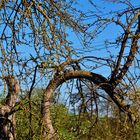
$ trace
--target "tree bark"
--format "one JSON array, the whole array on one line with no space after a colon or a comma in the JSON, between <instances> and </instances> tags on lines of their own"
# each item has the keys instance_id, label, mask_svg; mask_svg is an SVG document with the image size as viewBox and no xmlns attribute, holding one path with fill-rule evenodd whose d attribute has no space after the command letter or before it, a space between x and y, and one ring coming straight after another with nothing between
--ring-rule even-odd
<instances>
[{"instance_id":1,"label":"tree bark","mask_svg":"<svg viewBox=\"0 0 140 140\"><path fill-rule=\"evenodd\" d=\"M14 76L7 76L5 79L8 89L8 94L7 94L5 103L2 106L1 104L0 111L0 140L16 140L15 125L16 125L15 118L15 113L12 113L12 109L13 109L16 103L17 98L19 91L19 84L17 80L16 80Z\"/></svg>"},{"instance_id":2,"label":"tree bark","mask_svg":"<svg viewBox=\"0 0 140 140\"><path fill-rule=\"evenodd\" d=\"M46 140L57 140L58 138L58 137L53 127L51 116L50 108L51 106L51 100L53 93L55 90L57 86L56 83L52 83L55 81L52 80L48 86L46 90L44 95L43 96L43 106L42 104L43 108L42 112L43 120L43 130L42 134L43 138L41 139Z\"/></svg>"},{"instance_id":3,"label":"tree bark","mask_svg":"<svg viewBox=\"0 0 140 140\"><path fill-rule=\"evenodd\" d=\"M81 70L78 70L74 71L67 71L63 73L59 74L57 73L55 74L53 79L50 82L46 90L46 93L44 94L43 111L43 126L44 124L43 136L44 140L54 140L58 139L58 138L53 127L52 123L50 110L51 104L51 100L53 93L59 85L60 85L68 80L76 78L83 78L91 81L95 84L100 86L111 98L120 109L122 111L126 113L127 113L130 118L132 123L134 123L136 119L135 116L132 111L131 108L128 108L128 104L123 101L122 100L117 94L112 87L113 87L108 80L104 77L98 74Z\"/></svg>"}]
</instances>

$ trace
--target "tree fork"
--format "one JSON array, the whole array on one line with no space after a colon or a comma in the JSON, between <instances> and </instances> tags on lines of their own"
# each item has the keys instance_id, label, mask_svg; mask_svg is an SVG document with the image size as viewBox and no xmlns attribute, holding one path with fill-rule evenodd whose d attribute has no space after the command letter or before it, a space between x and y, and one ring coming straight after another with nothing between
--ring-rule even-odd
<instances>
[{"instance_id":1,"label":"tree fork","mask_svg":"<svg viewBox=\"0 0 140 140\"><path fill-rule=\"evenodd\" d=\"M17 97L19 93L19 89L20 91L18 80L16 80L14 76L8 76L4 78L6 82L8 89L8 94L7 94L5 103L2 106L1 104L0 111L0 139L9 140L16 140L15 125L16 125L15 114L16 113L12 113L11 115L12 110L14 107L16 103Z\"/></svg>"},{"instance_id":2,"label":"tree fork","mask_svg":"<svg viewBox=\"0 0 140 140\"><path fill-rule=\"evenodd\" d=\"M46 89L46 91L44 95L43 110L43 124L44 128L43 133L43 138L46 140L57 140L58 138L52 124L50 109L51 104L51 100L53 93L56 89L58 86L62 84L68 80L76 78L83 78L93 82L95 84L100 86L111 98L114 102L119 108L122 111L128 114L129 117L133 125L135 123L136 119L136 118L132 111L130 107L128 109L128 105L124 102L122 102L122 100L112 88L113 87L106 78L98 74L86 71L81 70L77 70L75 71L67 71L63 73L60 74L56 73L53 78L50 82Z\"/></svg>"}]
</instances>

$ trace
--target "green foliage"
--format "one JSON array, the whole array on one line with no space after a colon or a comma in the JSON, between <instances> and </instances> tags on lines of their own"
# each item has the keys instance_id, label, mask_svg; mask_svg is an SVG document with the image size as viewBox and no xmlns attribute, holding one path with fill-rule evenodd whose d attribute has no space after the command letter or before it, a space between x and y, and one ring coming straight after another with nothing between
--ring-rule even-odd
<instances>
[{"instance_id":1,"label":"green foliage","mask_svg":"<svg viewBox=\"0 0 140 140\"><path fill-rule=\"evenodd\" d=\"M23 100L19 101L21 102L20 104L20 108L23 110L18 111L16 114L16 121L17 125L16 123L17 130L16 128L17 138L19 140L29 140L33 139L36 140L40 139L41 127L41 111L40 113L41 107L41 100L40 95L35 94L35 97L34 95L31 101L32 108L31 109L31 121L30 123L30 118L29 103L28 99Z\"/></svg>"},{"instance_id":2,"label":"green foliage","mask_svg":"<svg viewBox=\"0 0 140 140\"><path fill-rule=\"evenodd\" d=\"M121 121L120 119L116 114L116 117L100 116L98 117L98 121L96 120L96 116L91 116L87 113L76 114L76 115L69 111L67 107L65 105L61 104L54 104L51 109L53 125L59 136L60 140L115 140L113 139L122 140L139 140L140 138L140 123L138 122L135 128L132 128L130 124L127 122L124 123L125 116L121 115ZM20 105L21 110L19 110L16 114L16 127L17 139L20 140L37 140L41 139L42 122L41 121L41 90L38 90L33 94L31 102L32 107L31 112L32 116L32 120L30 123L30 118L29 103L28 99L21 100L19 106L18 104L17 109ZM33 132L30 131L32 130Z\"/></svg>"},{"instance_id":3,"label":"green foliage","mask_svg":"<svg viewBox=\"0 0 140 140\"><path fill-rule=\"evenodd\" d=\"M52 112L53 122L54 126L58 132L58 133L60 137L60 139L65 140L74 140L74 134L70 132L70 128L69 130L70 126L69 127L70 123L71 115L72 114L68 113L68 109L62 104L57 104L59 105L54 105L52 108Z\"/></svg>"}]
</instances>

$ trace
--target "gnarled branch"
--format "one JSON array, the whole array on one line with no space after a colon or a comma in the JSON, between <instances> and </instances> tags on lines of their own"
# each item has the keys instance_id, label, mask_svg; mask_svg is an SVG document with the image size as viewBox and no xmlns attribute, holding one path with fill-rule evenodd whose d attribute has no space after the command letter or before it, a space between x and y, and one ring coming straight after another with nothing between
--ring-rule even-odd
<instances>
[{"instance_id":1,"label":"gnarled branch","mask_svg":"<svg viewBox=\"0 0 140 140\"><path fill-rule=\"evenodd\" d=\"M53 78L50 82L48 86L47 87L45 95L44 93L43 111L43 123L44 127L43 136L44 138L53 140L57 139L55 131L52 125L50 109L52 95L54 91L55 91L58 86L62 84L68 80L78 78L83 78L93 82L95 84L100 86L111 98L123 112L128 113L129 116L133 124L135 120L135 117L133 113L129 107L128 109L128 105L124 102L123 103L121 98L120 100L120 98L109 83L109 81L104 77L98 74L86 71L81 70L77 70L75 71L66 71L63 73L59 73L61 74L56 73Z\"/></svg>"},{"instance_id":2,"label":"gnarled branch","mask_svg":"<svg viewBox=\"0 0 140 140\"><path fill-rule=\"evenodd\" d=\"M12 114L10 113L15 105L17 100L17 97L19 93L19 84L17 80L16 80L14 76L7 76L6 78L5 76L5 80L8 88L8 93L6 99L5 104L0 107L0 123L1 121L0 128L0 139L10 140L14 140L16 139L15 126L15 114Z\"/></svg>"}]
</instances>

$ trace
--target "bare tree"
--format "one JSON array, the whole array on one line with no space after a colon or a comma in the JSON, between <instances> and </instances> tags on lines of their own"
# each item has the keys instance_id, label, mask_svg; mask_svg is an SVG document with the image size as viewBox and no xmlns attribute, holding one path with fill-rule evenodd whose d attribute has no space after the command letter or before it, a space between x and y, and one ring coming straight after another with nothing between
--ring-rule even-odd
<instances>
[{"instance_id":1,"label":"bare tree","mask_svg":"<svg viewBox=\"0 0 140 140\"><path fill-rule=\"evenodd\" d=\"M90 4L91 9L87 8L87 11L83 9L73 1L64 2L57 0L40 1L30 0L23 0L21 1L17 0L15 1L2 1L0 8L0 26L1 31L0 36L0 51L1 49L0 66L1 80L4 84L4 77L14 77L6 80L7 81L13 81L13 83L9 82L7 84L9 89L12 84L13 94L8 94L6 103L7 103L9 111L4 111L4 114L2 113L4 106L0 107L1 114L4 115L8 113L14 108L19 91L16 77L19 81L21 92L26 88L27 94L23 95L29 99L29 107L30 117L29 115L30 131L29 133L31 140L33 136L32 115L32 92L35 86L39 85L39 81L42 81L42 85L48 83L45 94L43 96L43 102L42 121L43 128L42 135L43 139L59 139L53 127L50 110L52 98L54 91L62 84L71 79L87 79L102 89L108 95L121 111L127 114L133 125L136 123L136 112L132 109L128 99L128 92L131 88L135 89L135 85L139 82L139 55L140 19L140 6L136 7L128 1L117 1L118 3L125 4L127 8L120 11L113 11L106 13L91 1L87 1L87 5ZM105 30L112 30L112 26L118 30L113 41L104 35L105 40L102 45L102 48L98 48L94 42L95 38L103 34ZM79 47L72 43L69 38L69 35L76 37L78 37L76 41L81 43ZM103 73L99 71L104 69L108 70L107 76ZM106 52L100 53L103 48ZM96 50L98 53L94 54ZM10 114L8 118L12 115Z\"/></svg>"}]
</instances>

